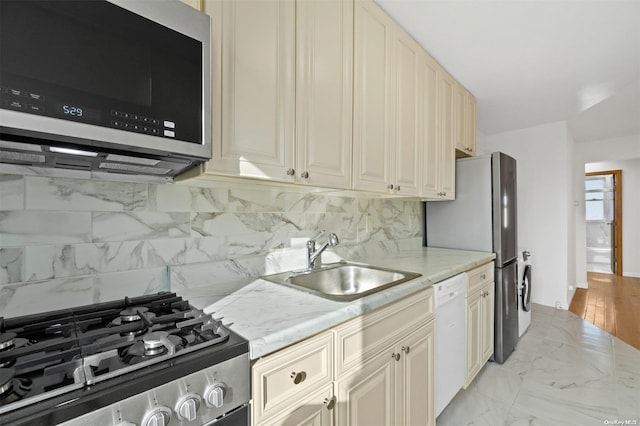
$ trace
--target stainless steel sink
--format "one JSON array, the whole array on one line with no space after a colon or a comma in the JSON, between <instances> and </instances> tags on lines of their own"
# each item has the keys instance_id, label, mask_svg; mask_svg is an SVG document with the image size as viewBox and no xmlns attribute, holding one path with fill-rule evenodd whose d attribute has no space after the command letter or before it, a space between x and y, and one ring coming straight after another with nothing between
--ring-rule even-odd
<instances>
[{"instance_id":1,"label":"stainless steel sink","mask_svg":"<svg viewBox=\"0 0 640 426\"><path fill-rule=\"evenodd\" d=\"M264 279L275 283L289 286L337 301L350 301L419 277L421 274L372 266L347 263L338 263L307 271L281 273L262 277Z\"/></svg>"}]
</instances>

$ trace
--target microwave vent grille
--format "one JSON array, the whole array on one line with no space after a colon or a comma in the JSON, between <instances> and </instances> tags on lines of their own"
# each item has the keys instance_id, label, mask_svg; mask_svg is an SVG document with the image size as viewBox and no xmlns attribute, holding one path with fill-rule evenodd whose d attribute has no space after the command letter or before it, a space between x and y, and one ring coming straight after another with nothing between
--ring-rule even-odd
<instances>
[{"instance_id":1,"label":"microwave vent grille","mask_svg":"<svg viewBox=\"0 0 640 426\"><path fill-rule=\"evenodd\" d=\"M45 163L45 156L41 154L37 154L11 151L0 150L0 160L5 161L19 162L38 163Z\"/></svg>"},{"instance_id":2,"label":"microwave vent grille","mask_svg":"<svg viewBox=\"0 0 640 426\"><path fill-rule=\"evenodd\" d=\"M36 152L42 152L42 147L39 145L17 142L2 140L0 140L0 148L3 148L13 150L31 151Z\"/></svg>"},{"instance_id":3,"label":"microwave vent grille","mask_svg":"<svg viewBox=\"0 0 640 426\"><path fill-rule=\"evenodd\" d=\"M173 171L171 169L150 167L118 163L110 163L104 162L99 165L100 169L115 170L125 172L140 173L158 175L164 175L168 174Z\"/></svg>"},{"instance_id":4,"label":"microwave vent grille","mask_svg":"<svg viewBox=\"0 0 640 426\"><path fill-rule=\"evenodd\" d=\"M142 165L151 166L155 166L161 162L158 160L128 156L116 154L109 154L106 158L107 160L112 161L124 163L128 163Z\"/></svg>"}]
</instances>

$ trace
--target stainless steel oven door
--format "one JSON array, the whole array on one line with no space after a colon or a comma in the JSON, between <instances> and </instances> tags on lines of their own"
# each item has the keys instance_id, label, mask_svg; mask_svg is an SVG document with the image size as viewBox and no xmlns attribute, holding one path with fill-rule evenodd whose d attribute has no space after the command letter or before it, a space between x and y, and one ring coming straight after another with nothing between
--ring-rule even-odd
<instances>
[{"instance_id":1,"label":"stainless steel oven door","mask_svg":"<svg viewBox=\"0 0 640 426\"><path fill-rule=\"evenodd\" d=\"M205 426L249 426L249 405L245 405L239 408L227 415L223 417L212 422L206 424Z\"/></svg>"}]
</instances>

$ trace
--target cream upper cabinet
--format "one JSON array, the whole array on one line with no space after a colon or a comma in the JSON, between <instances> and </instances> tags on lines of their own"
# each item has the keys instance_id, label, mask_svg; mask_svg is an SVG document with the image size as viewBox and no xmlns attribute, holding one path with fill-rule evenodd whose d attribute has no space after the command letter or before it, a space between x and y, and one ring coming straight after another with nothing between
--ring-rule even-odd
<instances>
[{"instance_id":1,"label":"cream upper cabinet","mask_svg":"<svg viewBox=\"0 0 640 426\"><path fill-rule=\"evenodd\" d=\"M466 90L460 84L456 83L454 86L454 105L453 124L454 130L453 132L455 144L455 149L460 150L466 153L465 148L467 147L466 142L465 121L465 116L464 112L465 106L465 94Z\"/></svg>"},{"instance_id":2,"label":"cream upper cabinet","mask_svg":"<svg viewBox=\"0 0 640 426\"><path fill-rule=\"evenodd\" d=\"M296 2L296 159L295 171L296 182L312 185L349 189L351 184L353 60L353 0L331 0L315 1L303 0Z\"/></svg>"},{"instance_id":3,"label":"cream upper cabinet","mask_svg":"<svg viewBox=\"0 0 640 426\"><path fill-rule=\"evenodd\" d=\"M439 108L440 116L438 121L439 127L439 173L438 198L446 199L450 200L455 199L455 166L454 125L455 103L454 99L455 93L455 80L445 71L441 69L438 80L439 88Z\"/></svg>"},{"instance_id":4,"label":"cream upper cabinet","mask_svg":"<svg viewBox=\"0 0 640 426\"><path fill-rule=\"evenodd\" d=\"M403 31L397 31L393 39L393 52L395 56L394 83L395 94L393 98L395 115L393 122L394 126L394 143L392 172L394 192L405 195L420 196L420 179L422 151L423 147L420 132L422 121L421 89L422 81L421 77L423 52L420 46Z\"/></svg>"},{"instance_id":5,"label":"cream upper cabinet","mask_svg":"<svg viewBox=\"0 0 640 426\"><path fill-rule=\"evenodd\" d=\"M376 5L370 1L355 1L354 24L354 82L353 173L354 177L353 184L354 189L384 192L392 184L391 161L393 131L392 126L392 96L393 85L391 52L393 43L394 22Z\"/></svg>"},{"instance_id":6,"label":"cream upper cabinet","mask_svg":"<svg viewBox=\"0 0 640 426\"><path fill-rule=\"evenodd\" d=\"M295 3L291 1L259 0L221 1L222 29L222 72L221 85L222 101L221 140L213 142L212 160L206 164L206 172L286 181L294 178L286 172L293 167L295 80Z\"/></svg>"},{"instance_id":7,"label":"cream upper cabinet","mask_svg":"<svg viewBox=\"0 0 640 426\"><path fill-rule=\"evenodd\" d=\"M419 128L421 118L420 85L421 56L423 52L419 45L397 26L383 10L371 1L357 1L355 5L354 46L354 90L353 189L409 195L420 195L420 174L421 144Z\"/></svg>"},{"instance_id":8,"label":"cream upper cabinet","mask_svg":"<svg viewBox=\"0 0 640 426\"><path fill-rule=\"evenodd\" d=\"M454 91L454 134L456 154L457 158L471 156L475 155L476 143L476 107L475 98L463 87L460 84L456 83Z\"/></svg>"},{"instance_id":9,"label":"cream upper cabinet","mask_svg":"<svg viewBox=\"0 0 640 426\"><path fill-rule=\"evenodd\" d=\"M465 121L466 141L467 151L470 156L474 156L476 153L476 133L477 135L476 125L477 121L476 120L476 101L474 96L470 93L466 91L465 102Z\"/></svg>"},{"instance_id":10,"label":"cream upper cabinet","mask_svg":"<svg viewBox=\"0 0 640 426\"><path fill-rule=\"evenodd\" d=\"M421 130L422 144L422 163L421 196L428 198L438 198L440 190L440 150L439 127L438 120L440 117L438 98L439 79L441 73L439 65L428 55L424 54L421 59L422 73L421 97L422 107L422 126Z\"/></svg>"},{"instance_id":11,"label":"cream upper cabinet","mask_svg":"<svg viewBox=\"0 0 640 426\"><path fill-rule=\"evenodd\" d=\"M466 321L466 379L464 388L466 389L491 356L494 348L494 294L495 290L494 277L494 263L492 262L468 271Z\"/></svg>"},{"instance_id":12,"label":"cream upper cabinet","mask_svg":"<svg viewBox=\"0 0 640 426\"><path fill-rule=\"evenodd\" d=\"M213 141L213 155L205 172L346 189L351 187L353 22L353 2L349 0L308 1L270 0L221 1L222 17L221 139Z\"/></svg>"}]
</instances>

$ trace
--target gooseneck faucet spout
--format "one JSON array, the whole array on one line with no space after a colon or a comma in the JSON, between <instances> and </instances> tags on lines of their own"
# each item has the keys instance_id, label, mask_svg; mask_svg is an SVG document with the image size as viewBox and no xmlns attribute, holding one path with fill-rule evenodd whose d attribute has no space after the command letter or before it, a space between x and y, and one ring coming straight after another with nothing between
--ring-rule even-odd
<instances>
[{"instance_id":1,"label":"gooseneck faucet spout","mask_svg":"<svg viewBox=\"0 0 640 426\"><path fill-rule=\"evenodd\" d=\"M320 248L316 250L316 240L320 237L325 234L326 231L322 230L314 237L310 239L307 243L307 270L310 270L319 266L317 261L320 256L325 249L330 246L335 246L339 244L338 236L334 233L329 234L327 240Z\"/></svg>"}]
</instances>

